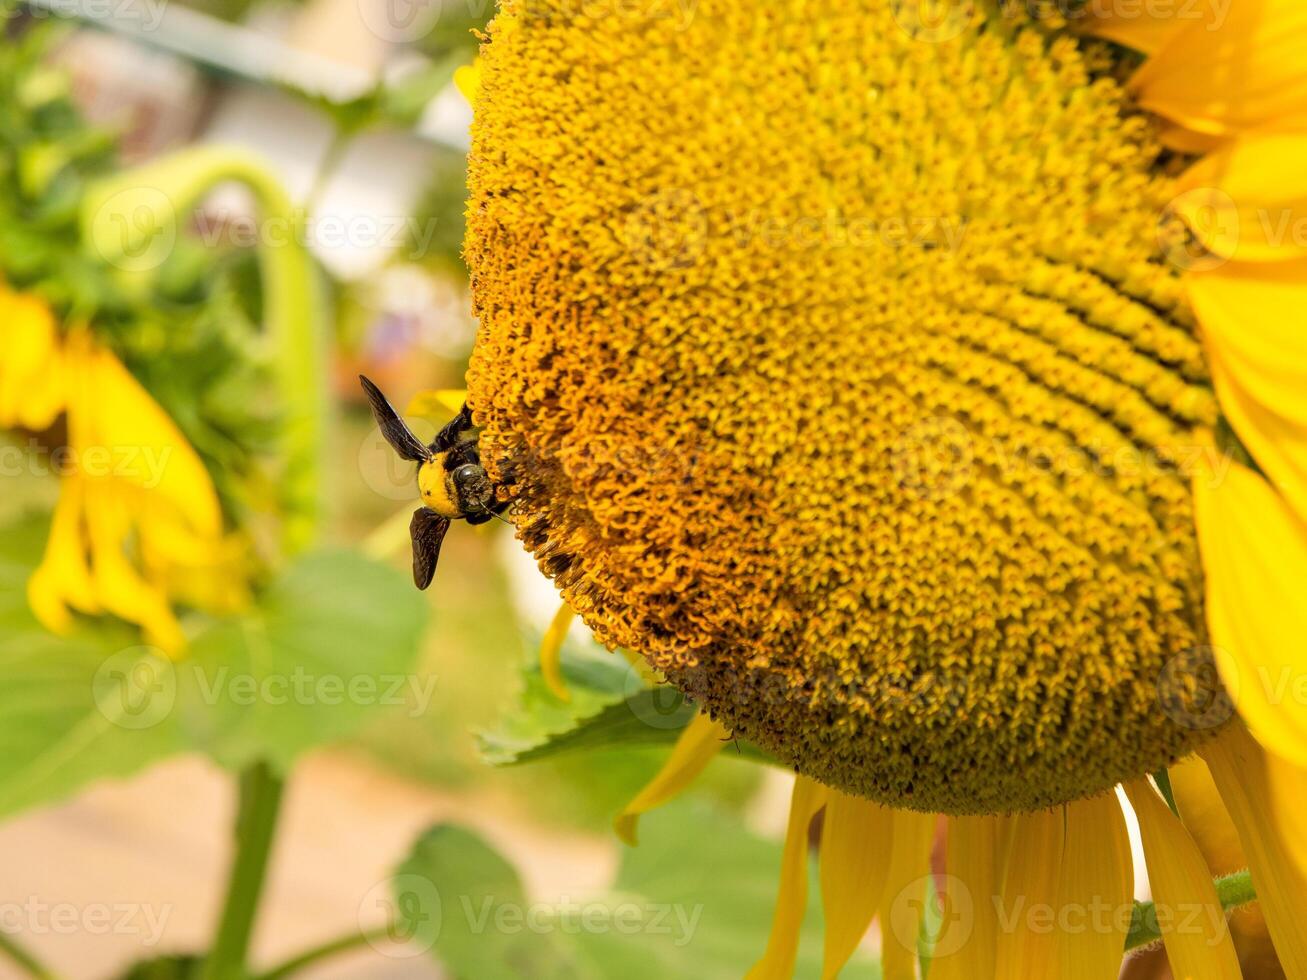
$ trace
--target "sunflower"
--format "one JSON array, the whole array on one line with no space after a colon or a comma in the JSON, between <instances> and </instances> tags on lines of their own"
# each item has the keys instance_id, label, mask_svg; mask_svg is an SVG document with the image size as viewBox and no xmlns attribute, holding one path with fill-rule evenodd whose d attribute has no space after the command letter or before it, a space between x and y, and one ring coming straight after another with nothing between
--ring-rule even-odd
<instances>
[{"instance_id":1,"label":"sunflower","mask_svg":"<svg viewBox=\"0 0 1307 980\"><path fill-rule=\"evenodd\" d=\"M82 324L61 331L49 306L37 296L0 288L0 427L45 433L63 416L68 442L54 451L61 487L43 560L29 581L28 598L34 613L49 630L66 634L73 626L72 610L88 614L109 613L141 627L148 642L173 655L186 645L173 605L181 601L213 612L232 612L248 601L240 544L225 533L219 499L206 468L174 423L117 358Z\"/></svg>"},{"instance_id":2,"label":"sunflower","mask_svg":"<svg viewBox=\"0 0 1307 980\"><path fill-rule=\"evenodd\" d=\"M1176 977L1240 976L1210 869L1163 794L1165 768L1195 755L1205 761L1238 832L1285 973L1307 978L1307 935L1294 906L1306 894L1307 700L1294 696L1307 617L1299 585L1307 575L1307 344L1296 328L1306 296L1307 13L1296 0L1249 0L1190 19L1194 5L1167 5L1170 18L1110 7L866 0L834 5L703 0L687 21L666 7L508 1L492 26L477 72L466 250L481 327L467 382L486 463L511 497L520 537L602 643L635 651L702 707L660 773L617 822L633 842L638 816L681 790L731 736L749 740L797 772L771 940L750 977L790 976L805 904L812 825L820 814L820 888L827 921L823 975L835 976L878 916L887 978L911 977L936 826L947 822L946 899L966 920L965 936L937 944L932 977L1117 977L1130 920L1134 879L1124 805L1136 815L1157 908L1208 910L1162 931Z\"/></svg>"}]
</instances>

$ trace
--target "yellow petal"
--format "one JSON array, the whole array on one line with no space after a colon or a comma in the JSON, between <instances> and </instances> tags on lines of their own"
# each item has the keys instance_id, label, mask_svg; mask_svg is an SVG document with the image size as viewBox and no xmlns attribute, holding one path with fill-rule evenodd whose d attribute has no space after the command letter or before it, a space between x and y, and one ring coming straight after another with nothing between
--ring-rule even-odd
<instances>
[{"instance_id":1,"label":"yellow petal","mask_svg":"<svg viewBox=\"0 0 1307 980\"><path fill-rule=\"evenodd\" d=\"M1089 3L1085 7L1089 19L1079 27L1084 33L1105 39L1147 54L1153 54L1188 25L1186 21L1174 15L1154 14L1138 10L1130 12L1121 9L1115 4Z\"/></svg>"},{"instance_id":2,"label":"yellow petal","mask_svg":"<svg viewBox=\"0 0 1307 980\"><path fill-rule=\"evenodd\" d=\"M170 655L176 655L185 648L185 638L163 592L147 583L127 559L124 548L134 525L123 489L109 481L103 481L88 489L85 510L91 548L92 579L96 598L106 610L123 619L141 626L148 641Z\"/></svg>"},{"instance_id":3,"label":"yellow petal","mask_svg":"<svg viewBox=\"0 0 1307 980\"><path fill-rule=\"evenodd\" d=\"M467 391L463 389L438 389L421 391L414 395L408 404L405 414L433 419L447 419L459 413L467 400Z\"/></svg>"},{"instance_id":4,"label":"yellow petal","mask_svg":"<svg viewBox=\"0 0 1307 980\"><path fill-rule=\"evenodd\" d=\"M1267 126L1296 126L1307 120L1307 6L1299 0L1234 0L1223 15L1212 5L1190 5L1197 15L1184 19L1184 27L1164 37L1130 83L1143 107L1198 132L1221 134L1240 132Z\"/></svg>"},{"instance_id":5,"label":"yellow petal","mask_svg":"<svg viewBox=\"0 0 1307 980\"><path fill-rule=\"evenodd\" d=\"M481 74L479 65L475 61L471 64L461 66L455 71L453 80L456 86L470 104L474 104L479 93L481 81Z\"/></svg>"},{"instance_id":6,"label":"yellow petal","mask_svg":"<svg viewBox=\"0 0 1307 980\"><path fill-rule=\"evenodd\" d=\"M560 700L566 702L572 700L561 671L561 651L569 629L575 617L575 613L569 604L563 602L555 615L542 640L539 658L542 675L548 688Z\"/></svg>"},{"instance_id":7,"label":"yellow petal","mask_svg":"<svg viewBox=\"0 0 1307 980\"><path fill-rule=\"evenodd\" d=\"M1001 978L1039 977L1045 980L1058 980L1060 964L1059 942L1056 933L1042 917L1044 908L1055 910L1061 885L1061 872L1065 847L1065 815L1062 807L1056 809L1018 815L1011 820L1010 842L1004 875L1002 909L1009 920L1000 931L997 946L995 976Z\"/></svg>"},{"instance_id":8,"label":"yellow petal","mask_svg":"<svg viewBox=\"0 0 1307 980\"><path fill-rule=\"evenodd\" d=\"M35 430L42 430L52 424L63 407L64 395L61 383L60 355L55 324L49 307L37 297L25 294L8 294L0 313L6 320L5 343L0 371L0 425L10 426L19 425Z\"/></svg>"},{"instance_id":9,"label":"yellow petal","mask_svg":"<svg viewBox=\"0 0 1307 980\"><path fill-rule=\"evenodd\" d=\"M1291 829L1307 812L1307 792L1300 777L1290 785L1281 784L1277 793L1276 782L1284 777L1283 764L1263 749L1237 723L1230 726L1201 752L1239 835L1258 898L1279 959L1288 980L1307 980L1307 921L1302 914L1302 904L1307 888L1303 851L1307 844L1301 828L1285 832L1286 821Z\"/></svg>"},{"instance_id":10,"label":"yellow petal","mask_svg":"<svg viewBox=\"0 0 1307 980\"><path fill-rule=\"evenodd\" d=\"M91 476L111 476L155 493L173 505L198 532L216 537L221 534L221 512L215 489L205 467L174 422L110 352L92 346L86 362L85 385L73 403L77 414L94 413L94 423L80 432L96 434L89 442L74 442L79 466Z\"/></svg>"},{"instance_id":11,"label":"yellow petal","mask_svg":"<svg viewBox=\"0 0 1307 980\"><path fill-rule=\"evenodd\" d=\"M827 801L828 792L826 788L800 775L796 776L782 861L777 902L767 947L762 959L746 973L746 980L791 980L797 954L799 933L806 909L809 869L808 864L809 830L812 819Z\"/></svg>"},{"instance_id":12,"label":"yellow petal","mask_svg":"<svg viewBox=\"0 0 1307 980\"><path fill-rule=\"evenodd\" d=\"M830 789L822 829L820 862L823 907L825 911L825 943L822 976L827 980L836 977L858 946L879 907L890 869L891 857L895 844L893 837L894 811L865 800Z\"/></svg>"},{"instance_id":13,"label":"yellow petal","mask_svg":"<svg viewBox=\"0 0 1307 980\"><path fill-rule=\"evenodd\" d=\"M68 606L89 614L97 613L100 608L95 596L82 531L84 488L77 477L62 480L59 500L55 508L42 562L30 578L27 588L28 602L38 620L50 631L61 634L68 632L73 623Z\"/></svg>"},{"instance_id":14,"label":"yellow petal","mask_svg":"<svg viewBox=\"0 0 1307 980\"><path fill-rule=\"evenodd\" d=\"M1241 972L1222 907L1205 861L1189 833L1147 781L1135 779L1124 787L1138 819L1149 880L1168 959L1176 980L1239 980Z\"/></svg>"},{"instance_id":15,"label":"yellow petal","mask_svg":"<svg viewBox=\"0 0 1307 980\"><path fill-rule=\"evenodd\" d=\"M931 868L930 861L938 820L935 815L896 810L893 814L893 851L879 912L882 937L882 977L886 980L911 980L915 977L921 926L928 895L926 885Z\"/></svg>"},{"instance_id":16,"label":"yellow petal","mask_svg":"<svg viewBox=\"0 0 1307 980\"><path fill-rule=\"evenodd\" d=\"M1303 258L1307 253L1307 132L1253 134L1227 143L1189 168L1177 183L1173 210L1183 219L1206 248L1219 258L1250 262L1277 262Z\"/></svg>"},{"instance_id":17,"label":"yellow petal","mask_svg":"<svg viewBox=\"0 0 1307 980\"><path fill-rule=\"evenodd\" d=\"M1307 260L1269 265L1233 264L1185 278L1189 300L1200 321L1215 386L1224 414L1254 458L1298 514L1307 517L1307 332L1301 329L1302 311L1307 308Z\"/></svg>"},{"instance_id":18,"label":"yellow petal","mask_svg":"<svg viewBox=\"0 0 1307 980\"><path fill-rule=\"evenodd\" d=\"M633 847L637 844L637 829L639 816L671 800L691 784L731 737L729 731L701 711L683 731L664 766L615 820L615 831L621 839Z\"/></svg>"},{"instance_id":19,"label":"yellow petal","mask_svg":"<svg viewBox=\"0 0 1307 980\"><path fill-rule=\"evenodd\" d=\"M1207 615L1217 666L1243 720L1258 739L1281 756L1307 766L1307 704L1294 694L1307 662L1301 639L1307 635L1307 607L1302 600L1303 583L1307 580L1307 527L1289 513L1282 500L1258 474L1233 462L1222 478L1209 469L1200 469L1194 480L1195 517L1206 580Z\"/></svg>"},{"instance_id":20,"label":"yellow petal","mask_svg":"<svg viewBox=\"0 0 1307 980\"><path fill-rule=\"evenodd\" d=\"M1062 980L1115 980L1119 975L1133 907L1133 865L1128 833L1119 800L1114 793L1066 805L1066 834L1060 899L1057 907L1067 918L1058 928Z\"/></svg>"},{"instance_id":21,"label":"yellow petal","mask_svg":"<svg viewBox=\"0 0 1307 980\"><path fill-rule=\"evenodd\" d=\"M1000 876L1006 857L1006 848L1010 827L1007 817L956 817L949 820L947 847L947 877L941 897L943 911L941 929L936 941L931 966L931 980L970 980L974 978L995 976L996 947L999 928L995 900L1001 900Z\"/></svg>"}]
</instances>

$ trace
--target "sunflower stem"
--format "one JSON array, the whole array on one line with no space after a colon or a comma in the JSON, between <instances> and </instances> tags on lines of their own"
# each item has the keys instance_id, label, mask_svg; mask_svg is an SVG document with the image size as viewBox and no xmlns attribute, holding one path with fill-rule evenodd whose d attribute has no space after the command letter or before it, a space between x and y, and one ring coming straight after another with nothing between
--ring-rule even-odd
<instances>
[{"instance_id":1,"label":"sunflower stem","mask_svg":"<svg viewBox=\"0 0 1307 980\"><path fill-rule=\"evenodd\" d=\"M262 282L265 327L273 349L279 391L286 409L281 454L286 467L280 478L286 511L282 529L283 551L293 556L315 543L324 519L323 462L327 457L328 400L326 386L329 358L319 310L319 294L312 260L304 246L303 213L295 207L275 176L255 157L244 152L205 146L189 148L98 182L85 194L81 215L84 241L109 263L118 266L129 279L149 274L148 266L157 265L188 225L195 206L218 184L237 180L254 192L261 214L258 255Z\"/></svg>"},{"instance_id":2,"label":"sunflower stem","mask_svg":"<svg viewBox=\"0 0 1307 980\"><path fill-rule=\"evenodd\" d=\"M1126 942L1125 950L1128 954L1160 942L1163 938L1153 902L1136 902L1131 925ZM1255 901L1257 896L1248 869L1216 879L1214 884L1223 909L1226 914Z\"/></svg>"},{"instance_id":3,"label":"sunflower stem","mask_svg":"<svg viewBox=\"0 0 1307 980\"><path fill-rule=\"evenodd\" d=\"M246 966L249 945L262 892L283 791L283 783L266 762L252 764L241 775L239 807L236 820L236 853L232 864L224 906L214 943L205 961L200 980L242 980L249 975Z\"/></svg>"}]
</instances>

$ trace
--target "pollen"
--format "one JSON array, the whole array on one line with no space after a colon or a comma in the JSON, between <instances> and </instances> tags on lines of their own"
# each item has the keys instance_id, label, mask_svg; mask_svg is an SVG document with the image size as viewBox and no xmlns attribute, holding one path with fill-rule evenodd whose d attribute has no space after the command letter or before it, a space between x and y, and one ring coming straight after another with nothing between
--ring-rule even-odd
<instances>
[{"instance_id":1,"label":"pollen","mask_svg":"<svg viewBox=\"0 0 1307 980\"><path fill-rule=\"evenodd\" d=\"M480 330L468 380L485 461L508 497L521 538L603 643L636 651L727 727L819 782L893 806L958 814L1024 811L1088 796L1183 757L1210 732L1167 705L1166 687L1205 657L1201 578L1188 481L1194 455L1209 446L1218 415L1202 350L1162 233L1174 169L1114 78L1111 50L1011 14L919 23L889 0L819 5L703 0L684 16L668 5L508 1L484 45L471 160L467 254Z\"/></svg>"}]
</instances>

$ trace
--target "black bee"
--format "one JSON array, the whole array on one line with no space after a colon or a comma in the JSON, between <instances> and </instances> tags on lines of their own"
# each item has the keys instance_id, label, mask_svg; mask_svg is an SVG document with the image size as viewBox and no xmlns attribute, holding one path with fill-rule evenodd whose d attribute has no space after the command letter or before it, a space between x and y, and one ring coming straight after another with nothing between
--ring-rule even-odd
<instances>
[{"instance_id":1,"label":"black bee","mask_svg":"<svg viewBox=\"0 0 1307 980\"><path fill-rule=\"evenodd\" d=\"M416 586L424 591L432 581L443 540L453 519L464 519L471 525L484 524L502 513L509 505L498 500L487 472L480 462L477 444L477 434L467 405L437 435L429 446L423 445L390 404L384 395L368 378L359 376L383 436L403 459L418 463L417 482L423 505L414 513L410 526L413 549L413 573Z\"/></svg>"}]
</instances>

